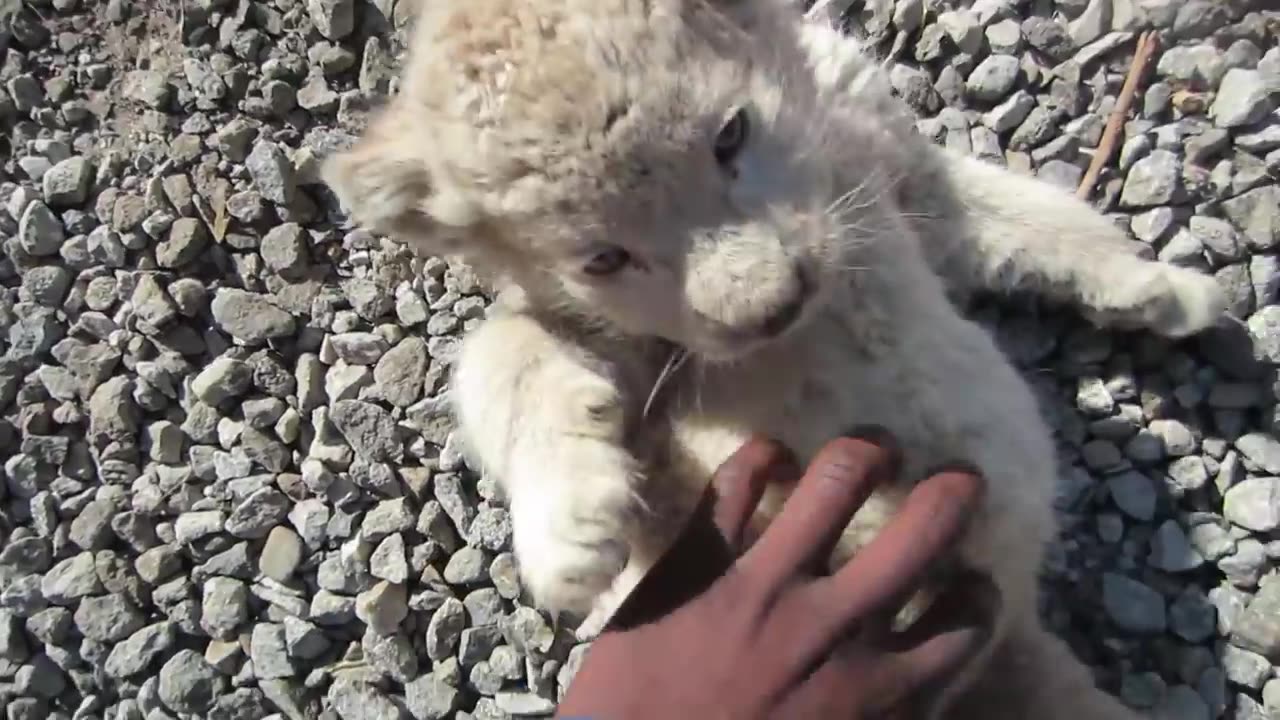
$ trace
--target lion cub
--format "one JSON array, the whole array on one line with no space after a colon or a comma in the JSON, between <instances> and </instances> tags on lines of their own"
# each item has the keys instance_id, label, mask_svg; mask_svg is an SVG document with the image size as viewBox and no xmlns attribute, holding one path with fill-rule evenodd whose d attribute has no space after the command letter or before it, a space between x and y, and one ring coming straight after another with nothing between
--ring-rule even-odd
<instances>
[{"instance_id":1,"label":"lion cub","mask_svg":"<svg viewBox=\"0 0 1280 720\"><path fill-rule=\"evenodd\" d=\"M881 526L910 487L934 464L967 460L988 477L988 493L956 561L992 573L1003 594L1002 614L987 654L937 705L932 716L1064 719L1134 717L1093 683L1088 671L1037 620L1037 574L1044 545L1054 534L1055 451L1030 390L984 330L960 315L952 298L970 291L1027 289L1079 309L1098 322L1186 337L1213 324L1225 308L1223 293L1207 275L1143 259L1110 221L1052 186L939 148L913 132L911 119L857 43L781 0L469 0L424 3L415 24L401 89L352 148L326 162L324 177L357 222L434 254L459 256L492 277L500 292L493 314L465 340L451 378L451 402L472 461L499 480L509 497L521 576L534 601L553 611L593 612L596 627L672 538L713 471L753 430L778 438L804 458L854 424L879 424L897 435L908 459L900 486L880 491L852 522L834 560L849 556ZM1017 692L990 703L992 687Z\"/></svg>"}]
</instances>

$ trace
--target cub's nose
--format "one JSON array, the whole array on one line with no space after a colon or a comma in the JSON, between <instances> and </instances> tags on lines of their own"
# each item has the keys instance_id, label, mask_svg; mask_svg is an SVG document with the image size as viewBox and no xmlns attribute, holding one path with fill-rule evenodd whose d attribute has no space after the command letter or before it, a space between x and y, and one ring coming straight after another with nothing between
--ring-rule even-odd
<instances>
[{"instance_id":1,"label":"cub's nose","mask_svg":"<svg viewBox=\"0 0 1280 720\"><path fill-rule=\"evenodd\" d=\"M793 297L782 305L763 321L759 330L761 334L767 337L775 337L781 334L791 327L801 314L812 294L813 287L812 282L804 270L797 267L796 272L796 291Z\"/></svg>"}]
</instances>

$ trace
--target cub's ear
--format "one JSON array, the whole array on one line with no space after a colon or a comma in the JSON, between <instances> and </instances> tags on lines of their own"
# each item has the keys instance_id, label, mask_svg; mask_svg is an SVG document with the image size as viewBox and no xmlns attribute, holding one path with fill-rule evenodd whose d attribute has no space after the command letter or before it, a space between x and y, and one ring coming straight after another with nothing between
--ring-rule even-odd
<instances>
[{"instance_id":1,"label":"cub's ear","mask_svg":"<svg viewBox=\"0 0 1280 720\"><path fill-rule=\"evenodd\" d=\"M323 161L320 172L322 180L334 193L344 209L357 224L367 229L413 246L432 255L459 254L468 223L465 212L448 213L453 217L441 216L440 211L451 204L434 181L424 152L422 133L414 131L404 112L393 104L385 108L375 117L366 131L351 147L333 154Z\"/></svg>"}]
</instances>

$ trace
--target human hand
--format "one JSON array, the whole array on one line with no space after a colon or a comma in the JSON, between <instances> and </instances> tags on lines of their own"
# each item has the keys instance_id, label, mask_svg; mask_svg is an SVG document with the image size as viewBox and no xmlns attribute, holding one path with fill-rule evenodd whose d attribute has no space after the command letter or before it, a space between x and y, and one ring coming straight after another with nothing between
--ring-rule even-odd
<instances>
[{"instance_id":1,"label":"human hand","mask_svg":"<svg viewBox=\"0 0 1280 720\"><path fill-rule=\"evenodd\" d=\"M919 484L889 525L848 564L828 577L819 572L837 537L874 488L896 473L897 455L889 442L839 438L825 447L798 482L782 511L756 543L735 560L744 543L748 522L768 482L786 482L798 476L784 449L770 441L750 440L717 471L710 490L682 537L633 592L589 651L558 709L557 717L616 719L666 717L731 718L905 718L981 646L995 605L994 588L984 579L956 583L907 632L890 633L887 624L924 571L955 542L982 489L979 477L967 471L942 471Z\"/></svg>"}]
</instances>

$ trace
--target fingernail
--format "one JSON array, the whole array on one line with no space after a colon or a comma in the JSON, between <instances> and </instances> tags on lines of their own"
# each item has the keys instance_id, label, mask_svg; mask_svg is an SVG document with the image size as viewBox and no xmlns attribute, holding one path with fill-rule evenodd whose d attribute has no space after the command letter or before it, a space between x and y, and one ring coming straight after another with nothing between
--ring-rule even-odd
<instances>
[{"instance_id":1,"label":"fingernail","mask_svg":"<svg viewBox=\"0 0 1280 720\"><path fill-rule=\"evenodd\" d=\"M902 452L901 448L892 432L882 426L871 424L857 425L844 433L845 437L865 441L882 448L890 454L893 476L896 477L902 468Z\"/></svg>"},{"instance_id":2,"label":"fingernail","mask_svg":"<svg viewBox=\"0 0 1280 720\"><path fill-rule=\"evenodd\" d=\"M861 439L881 444L896 444L892 433L886 428L882 426L873 424L863 424L855 426L844 433L844 436L856 439Z\"/></svg>"},{"instance_id":3,"label":"fingernail","mask_svg":"<svg viewBox=\"0 0 1280 720\"><path fill-rule=\"evenodd\" d=\"M924 477L930 477L945 473L950 473L972 475L979 477L983 477L981 471L974 465L965 461L952 461L932 467L925 473Z\"/></svg>"}]
</instances>

